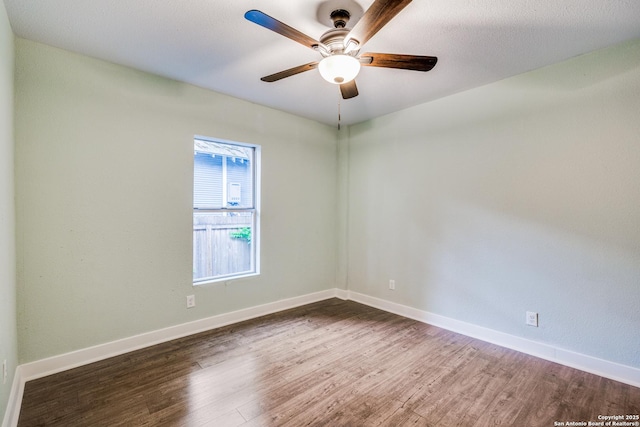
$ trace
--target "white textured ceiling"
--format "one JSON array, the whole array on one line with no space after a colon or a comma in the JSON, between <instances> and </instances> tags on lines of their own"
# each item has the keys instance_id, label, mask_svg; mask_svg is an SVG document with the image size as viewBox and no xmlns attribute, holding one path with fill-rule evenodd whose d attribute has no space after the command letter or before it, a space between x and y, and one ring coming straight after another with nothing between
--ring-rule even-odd
<instances>
[{"instance_id":1,"label":"white textured ceiling","mask_svg":"<svg viewBox=\"0 0 640 427\"><path fill-rule=\"evenodd\" d=\"M333 125L337 123L339 104L344 124L352 124L502 79L640 36L640 0L414 0L364 46L362 51L438 56L436 68L427 73L364 66L356 81L360 95L350 100L341 100L339 88L326 82L313 70L272 83L260 82L260 77L319 59L319 53L244 19L246 10L258 9L316 39L328 28L323 11L337 7L355 10L358 4L365 11L373 0L295 0L188 0L4 0L12 28L17 36L175 79Z\"/></svg>"}]
</instances>

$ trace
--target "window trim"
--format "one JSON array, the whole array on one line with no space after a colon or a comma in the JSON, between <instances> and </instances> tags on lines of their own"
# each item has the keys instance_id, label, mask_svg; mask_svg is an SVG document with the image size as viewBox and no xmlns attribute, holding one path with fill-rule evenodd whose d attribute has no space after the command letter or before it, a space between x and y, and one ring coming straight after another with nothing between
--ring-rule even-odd
<instances>
[{"instance_id":1,"label":"window trim","mask_svg":"<svg viewBox=\"0 0 640 427\"><path fill-rule=\"evenodd\" d=\"M256 144L246 143L226 140L218 138L214 138L197 135L193 135L192 144L197 140L208 142L245 147L253 149L252 179L253 191L253 208L247 208L229 207L223 206L220 208L196 208L192 198L192 224L195 213L221 213L219 212L231 213L235 212L242 213L252 212L252 222L253 232L251 245L253 245L253 267L252 271L212 278L210 277L198 280L192 279L192 286L200 286L215 283L224 282L258 276L260 275L260 242L261 238L260 221L261 191L261 146ZM227 191L223 183L223 191ZM192 265L194 254L192 249ZM193 179L192 181L192 191L193 189Z\"/></svg>"}]
</instances>

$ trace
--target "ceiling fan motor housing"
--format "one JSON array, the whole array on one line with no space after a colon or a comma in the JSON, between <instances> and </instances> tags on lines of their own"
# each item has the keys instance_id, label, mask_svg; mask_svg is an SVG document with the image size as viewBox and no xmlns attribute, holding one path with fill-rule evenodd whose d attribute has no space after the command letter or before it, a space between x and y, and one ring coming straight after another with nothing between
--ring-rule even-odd
<instances>
[{"instance_id":1,"label":"ceiling fan motor housing","mask_svg":"<svg viewBox=\"0 0 640 427\"><path fill-rule=\"evenodd\" d=\"M329 52L320 51L323 56L329 56L333 54L340 54L344 53L345 48L344 41L345 37L350 33L350 29L346 28L335 28L327 31L320 37L320 42L328 48ZM352 51L348 53L352 56L357 55L357 51Z\"/></svg>"},{"instance_id":2,"label":"ceiling fan motor housing","mask_svg":"<svg viewBox=\"0 0 640 427\"><path fill-rule=\"evenodd\" d=\"M351 15L347 10L341 9L336 9L331 14L331 18L334 24L334 28L327 31L320 37L320 42L329 49L319 49L320 53L325 57L337 54L347 54L354 57L358 54L359 49L354 49L351 45L351 49L345 53L346 48L344 41L351 29L346 27Z\"/></svg>"}]
</instances>

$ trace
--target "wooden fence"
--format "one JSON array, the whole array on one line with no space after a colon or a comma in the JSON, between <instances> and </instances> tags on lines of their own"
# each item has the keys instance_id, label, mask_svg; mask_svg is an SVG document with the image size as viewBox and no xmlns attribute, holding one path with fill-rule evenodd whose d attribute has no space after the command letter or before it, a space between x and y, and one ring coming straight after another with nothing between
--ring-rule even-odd
<instances>
[{"instance_id":1,"label":"wooden fence","mask_svg":"<svg viewBox=\"0 0 640 427\"><path fill-rule=\"evenodd\" d=\"M250 215L242 216L203 215L200 218L197 214L194 220L193 235L194 254L193 273L194 280L199 280L252 271L252 255L251 242L244 238L233 238L231 233L238 232L244 228L252 229L252 219Z\"/></svg>"}]
</instances>

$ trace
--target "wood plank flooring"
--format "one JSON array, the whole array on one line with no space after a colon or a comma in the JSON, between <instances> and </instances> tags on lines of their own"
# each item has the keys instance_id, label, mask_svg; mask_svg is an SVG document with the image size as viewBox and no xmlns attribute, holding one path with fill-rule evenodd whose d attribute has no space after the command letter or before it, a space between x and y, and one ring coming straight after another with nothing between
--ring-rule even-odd
<instances>
[{"instance_id":1,"label":"wood plank flooring","mask_svg":"<svg viewBox=\"0 0 640 427\"><path fill-rule=\"evenodd\" d=\"M331 299L158 345L26 383L19 422L19 426L342 426L555 426L572 421L598 421L598 415L640 415L640 389L566 367L352 302Z\"/></svg>"}]
</instances>

